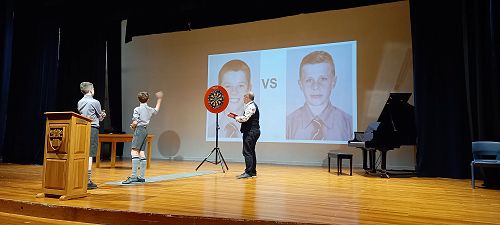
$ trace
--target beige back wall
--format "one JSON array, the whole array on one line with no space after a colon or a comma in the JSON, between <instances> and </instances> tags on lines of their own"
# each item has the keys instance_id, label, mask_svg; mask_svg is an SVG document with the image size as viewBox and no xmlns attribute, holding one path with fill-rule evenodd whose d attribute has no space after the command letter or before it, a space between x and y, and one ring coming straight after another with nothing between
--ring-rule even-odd
<instances>
[{"instance_id":1,"label":"beige back wall","mask_svg":"<svg viewBox=\"0 0 500 225\"><path fill-rule=\"evenodd\" d=\"M148 129L155 137L153 148L153 159L203 160L216 144L205 141L206 110L203 103L203 99L207 86L208 55L232 52L248 51L357 40L357 66L358 130L363 131L370 122L376 121L390 92L413 92L409 6L407 1L342 10L330 11L241 24L171 33L134 37L132 42L122 44L122 77L123 127L128 127L133 109L138 103L136 96L137 92L144 90L151 92L163 90L165 95L162 107L158 115L154 117ZM270 163L312 165L325 165L327 152L334 149L355 154L354 165L361 166L361 152L357 149L342 145L275 143L258 143L256 149L258 163ZM415 154L413 146L388 152L388 168L413 168L415 163ZM227 161L244 161L241 152L241 143L227 142L220 142L219 146ZM149 106L154 106L155 100L154 96L149 102Z\"/></svg>"}]
</instances>

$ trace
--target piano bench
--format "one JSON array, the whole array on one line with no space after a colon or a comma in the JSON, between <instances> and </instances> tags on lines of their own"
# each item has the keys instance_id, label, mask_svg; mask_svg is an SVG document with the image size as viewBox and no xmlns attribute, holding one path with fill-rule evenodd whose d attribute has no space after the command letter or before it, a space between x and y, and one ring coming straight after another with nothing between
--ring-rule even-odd
<instances>
[{"instance_id":1,"label":"piano bench","mask_svg":"<svg viewBox=\"0 0 500 225\"><path fill-rule=\"evenodd\" d=\"M353 154L348 153L330 152L328 154L328 172L330 172L331 157L332 158L337 158L337 175L343 174L342 173L342 160L345 159L349 159L350 163L350 176L352 176L352 164Z\"/></svg>"}]
</instances>

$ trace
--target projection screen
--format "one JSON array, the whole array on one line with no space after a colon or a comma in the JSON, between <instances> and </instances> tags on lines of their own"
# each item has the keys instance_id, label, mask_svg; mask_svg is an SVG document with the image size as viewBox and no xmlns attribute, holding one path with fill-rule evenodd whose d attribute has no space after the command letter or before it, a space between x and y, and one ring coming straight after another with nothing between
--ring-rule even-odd
<instances>
[{"instance_id":1,"label":"projection screen","mask_svg":"<svg viewBox=\"0 0 500 225\"><path fill-rule=\"evenodd\" d=\"M231 112L241 115L244 110L243 95L249 91L253 91L260 113L260 124L262 132L259 141L264 142L295 143L344 144L352 138L353 132L357 125L356 68L356 41L341 42L243 52L208 55L208 87L215 85L221 85L227 89L230 99L227 109L218 115L218 133L219 141L236 142L241 142L240 124L226 115ZM214 141L217 123L215 114L207 111L206 128L206 141Z\"/></svg>"}]
</instances>

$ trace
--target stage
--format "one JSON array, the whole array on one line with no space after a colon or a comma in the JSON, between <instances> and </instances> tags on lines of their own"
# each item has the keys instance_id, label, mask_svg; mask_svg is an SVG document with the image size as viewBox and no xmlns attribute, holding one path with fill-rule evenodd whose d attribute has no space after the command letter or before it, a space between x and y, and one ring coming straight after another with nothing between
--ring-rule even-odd
<instances>
[{"instance_id":1,"label":"stage","mask_svg":"<svg viewBox=\"0 0 500 225\"><path fill-rule=\"evenodd\" d=\"M117 161L116 168L109 168L109 162L103 162L100 169L94 167L93 181L99 185L98 189L89 191L89 197L65 201L60 201L56 198L35 198L42 188L42 166L32 165L0 164L0 214L4 224L16 224L29 222L33 224L70 224L74 222L96 224L297 224L500 224L500 190L493 190L480 187L482 182L478 180L476 189L472 190L470 179L412 178L394 178L386 179L378 177L364 176L361 170L355 170L352 176L345 175L337 176L335 171L328 173L329 168L257 164L258 177L249 179L235 179L243 171L244 163L229 163L229 171L223 174L220 165L204 164L199 168L200 174L193 173L199 162L183 161L163 161L153 160L146 177L152 177L150 183L128 186L117 185L118 181L125 180L130 173L130 160ZM344 166L344 174L348 172Z\"/></svg>"}]
</instances>

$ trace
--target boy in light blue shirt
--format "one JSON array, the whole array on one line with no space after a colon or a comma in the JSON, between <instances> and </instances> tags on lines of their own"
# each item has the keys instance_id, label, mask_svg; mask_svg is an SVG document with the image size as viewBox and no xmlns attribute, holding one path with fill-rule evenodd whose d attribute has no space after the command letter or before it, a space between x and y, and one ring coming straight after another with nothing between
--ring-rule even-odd
<instances>
[{"instance_id":1,"label":"boy in light blue shirt","mask_svg":"<svg viewBox=\"0 0 500 225\"><path fill-rule=\"evenodd\" d=\"M84 95L77 105L79 113L84 116L92 119L91 126L90 147L88 164L88 180L87 189L93 189L98 188L96 184L92 182L91 178L92 170L92 165L93 157L96 157L98 142L99 126L99 122L103 120L106 116L105 110L101 110L101 106L99 101L93 98L95 92L93 84L89 82L82 82L80 85L80 90Z\"/></svg>"},{"instance_id":2,"label":"boy in light blue shirt","mask_svg":"<svg viewBox=\"0 0 500 225\"><path fill-rule=\"evenodd\" d=\"M126 180L121 183L125 184L129 184L133 182L138 182L142 183L145 182L145 173L147 161L144 151L145 150L146 140L148 134L147 130L151 117L159 111L163 95L163 92L160 91L155 94L157 98L156 108L153 108L147 105L147 102L149 98L149 94L146 92L138 92L138 98L140 105L134 109L132 120L130 126L134 131L131 150L132 162L132 173L130 177ZM137 172L140 165L140 176L137 176Z\"/></svg>"}]
</instances>

